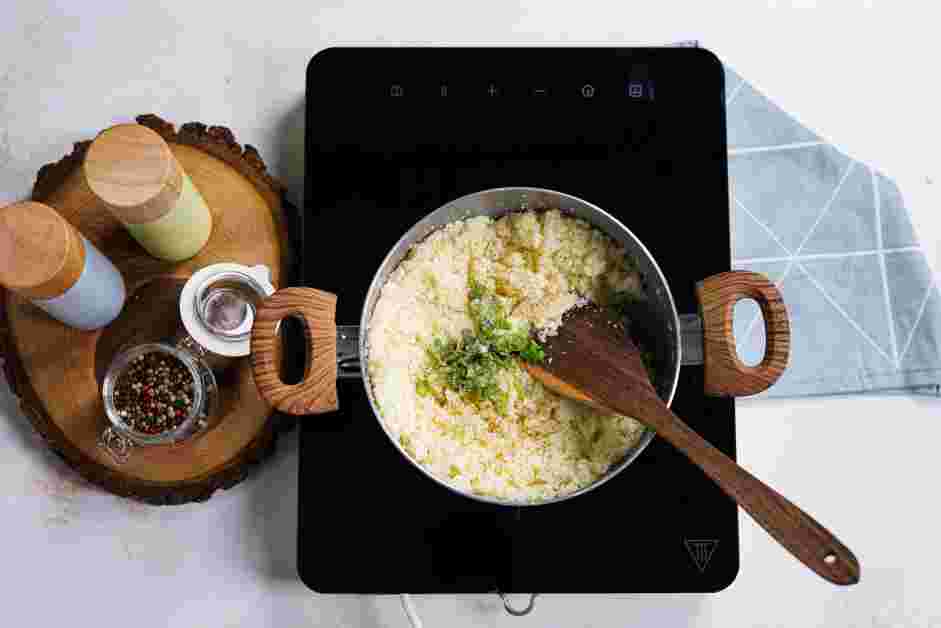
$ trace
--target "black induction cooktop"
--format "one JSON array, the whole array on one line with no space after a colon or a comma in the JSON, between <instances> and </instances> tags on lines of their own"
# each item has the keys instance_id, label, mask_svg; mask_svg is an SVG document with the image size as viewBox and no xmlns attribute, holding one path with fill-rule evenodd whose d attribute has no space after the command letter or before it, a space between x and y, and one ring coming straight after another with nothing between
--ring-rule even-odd
<instances>
[{"instance_id":1,"label":"black induction cooktop","mask_svg":"<svg viewBox=\"0 0 941 628\"><path fill-rule=\"evenodd\" d=\"M494 187L527 186L550 188L579 196L614 214L644 242L664 270L681 314L695 312L694 281L731 268L723 73L717 58L701 49L368 49L340 48L323 51L312 59L307 73L306 190L304 218L304 284L338 294L337 324L357 324L372 275L397 239L426 213L463 194ZM739 553L736 507L693 465L658 438L629 467L598 489L562 503L525 508L497 507L459 496L429 480L402 458L376 422L360 380L339 381L340 411L301 422L298 573L307 586L322 593L623 592L710 592L727 587L738 573ZM735 457L734 401L704 396L702 367L682 367L673 408L697 431L724 452Z\"/></svg>"}]
</instances>

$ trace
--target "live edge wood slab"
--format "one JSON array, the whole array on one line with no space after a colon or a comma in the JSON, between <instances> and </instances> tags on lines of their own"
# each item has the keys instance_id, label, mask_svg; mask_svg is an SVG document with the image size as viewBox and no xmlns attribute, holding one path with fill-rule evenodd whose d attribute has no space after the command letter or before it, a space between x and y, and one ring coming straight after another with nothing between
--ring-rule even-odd
<instances>
[{"instance_id":1,"label":"live edge wood slab","mask_svg":"<svg viewBox=\"0 0 941 628\"><path fill-rule=\"evenodd\" d=\"M279 431L291 426L288 418L273 412L256 390L248 359L240 360L219 378L222 412L217 422L197 438L179 445L135 449L127 462L119 464L97 445L100 433L107 426L99 390L103 368L121 345L131 339L145 340L170 331L177 316L177 290L193 272L211 263L224 262L268 265L276 289L297 278L297 249L288 238L299 236L298 215L283 202L281 185L269 174L257 151L251 146L240 147L229 128L188 122L179 129L154 115L142 115L136 121L158 132L169 144L176 158L202 194L214 215L210 241L196 257L177 264L151 258L114 217L97 202L83 177L81 165L90 141L76 143L71 154L39 170L31 198L55 208L118 266L128 287L128 301L118 321L98 332L79 332L52 319L22 297L0 289L0 353L4 358L4 373L25 414L53 450L84 478L112 493L155 504L177 504L208 499L216 490L230 487L243 480L254 467L273 452Z\"/></svg>"}]
</instances>

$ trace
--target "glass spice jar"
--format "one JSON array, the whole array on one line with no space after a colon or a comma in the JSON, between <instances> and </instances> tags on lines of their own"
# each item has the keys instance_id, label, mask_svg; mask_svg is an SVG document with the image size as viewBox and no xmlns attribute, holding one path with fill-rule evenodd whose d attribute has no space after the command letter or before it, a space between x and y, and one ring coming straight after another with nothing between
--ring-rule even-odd
<instances>
[{"instance_id":1,"label":"glass spice jar","mask_svg":"<svg viewBox=\"0 0 941 628\"><path fill-rule=\"evenodd\" d=\"M216 416L219 394L214 371L220 372L250 352L250 335L256 308L264 298L274 292L269 269L261 265L252 267L231 263L220 263L203 268L190 278L180 291L178 328L167 340L134 345L120 352L112 361L103 379L102 392L108 426L100 435L99 444L117 463L126 462L135 446L164 445L178 443L197 436L213 423ZM141 376L132 372L141 361L158 360L161 355L168 364L179 364L192 382L192 392L184 406L177 400L169 400L181 406L172 408L172 417L167 416L166 398L157 400L154 421L140 421L126 415L129 409L122 406L121 392L123 378ZM168 387L159 378L155 381L131 382L143 386ZM154 403L153 399L140 396L137 389L130 397L136 402ZM167 390L160 390L158 396L168 394ZM172 396L182 391L169 391ZM144 380L152 374L143 373ZM158 364L157 369L168 368Z\"/></svg>"},{"instance_id":2,"label":"glass spice jar","mask_svg":"<svg viewBox=\"0 0 941 628\"><path fill-rule=\"evenodd\" d=\"M191 437L205 428L218 406L218 388L214 374L205 362L186 350L162 343L148 343L134 346L121 352L115 357L105 375L102 386L102 396L109 425L101 435L101 445L119 462L126 462L134 445L157 445L178 443ZM168 383L165 378L161 386L161 372L145 372L162 363L171 372L184 375ZM152 400L153 408L136 406L140 399ZM172 411L173 419L166 415Z\"/></svg>"}]
</instances>

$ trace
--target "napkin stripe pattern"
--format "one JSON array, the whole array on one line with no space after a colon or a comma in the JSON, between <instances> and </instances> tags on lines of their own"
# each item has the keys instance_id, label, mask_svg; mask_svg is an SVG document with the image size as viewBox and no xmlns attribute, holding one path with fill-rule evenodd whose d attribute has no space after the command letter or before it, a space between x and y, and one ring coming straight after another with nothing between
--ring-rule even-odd
<instances>
[{"instance_id":1,"label":"napkin stripe pattern","mask_svg":"<svg viewBox=\"0 0 941 628\"><path fill-rule=\"evenodd\" d=\"M901 195L895 183L871 167L849 158L774 104L732 70L726 67L726 93L733 250L733 267L765 273L781 290L792 320L792 355L785 376L763 396L776 397L893 390L941 394L941 291L916 238ZM736 305L734 331L739 352L746 363L755 363L763 356L765 337L759 309L752 300Z\"/></svg>"}]
</instances>

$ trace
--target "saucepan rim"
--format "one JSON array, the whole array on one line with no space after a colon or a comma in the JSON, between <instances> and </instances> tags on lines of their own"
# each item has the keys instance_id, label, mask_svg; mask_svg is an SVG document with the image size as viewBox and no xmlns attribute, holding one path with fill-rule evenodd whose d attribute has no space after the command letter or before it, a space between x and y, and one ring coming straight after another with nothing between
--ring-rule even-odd
<instances>
[{"instance_id":1,"label":"saucepan rim","mask_svg":"<svg viewBox=\"0 0 941 628\"><path fill-rule=\"evenodd\" d=\"M474 192L448 202L426 215L405 232L384 258L371 281L361 315L359 339L360 370L371 408L381 428L391 443L405 459L430 479L449 490L473 500L499 506L514 507L542 506L575 498L599 487L628 467L650 443L655 435L654 429L646 428L640 439L626 454L623 459L591 484L567 494L541 500L507 500L473 493L452 485L435 475L408 454L386 425L375 397L368 369L368 330L377 298L390 273L409 249L440 227L426 227L439 214L446 213L465 204L473 207L479 198L486 195L555 196L583 206L592 214L615 226L621 232L618 238L589 218L585 221L615 239L629 238L645 256L656 275L655 279L662 287L673 320L670 328L675 336L672 343L675 353L673 357L673 370L664 400L668 406L672 403L678 383L682 354L681 331L679 317L669 285L654 257L640 239L619 220L598 206L574 195L546 188L523 186L508 186ZM464 218L470 218L485 214L470 208ZM522 208L506 207L502 213L519 212Z\"/></svg>"}]
</instances>

